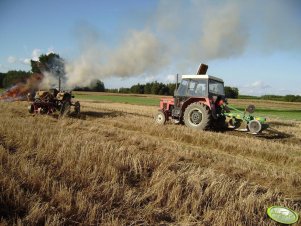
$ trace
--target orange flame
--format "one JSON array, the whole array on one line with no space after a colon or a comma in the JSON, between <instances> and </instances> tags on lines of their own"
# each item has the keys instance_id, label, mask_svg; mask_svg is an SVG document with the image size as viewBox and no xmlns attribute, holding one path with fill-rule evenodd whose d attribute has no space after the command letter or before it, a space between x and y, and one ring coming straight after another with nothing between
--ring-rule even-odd
<instances>
[{"instance_id":1,"label":"orange flame","mask_svg":"<svg viewBox=\"0 0 301 226\"><path fill-rule=\"evenodd\" d=\"M37 90L38 90L40 84L43 78L43 75L41 74L36 74L38 73L31 75L26 81L25 83L19 83L15 85L9 89L1 95L0 96L0 100L11 101L21 100L25 100L27 96L28 93L31 93Z\"/></svg>"}]
</instances>

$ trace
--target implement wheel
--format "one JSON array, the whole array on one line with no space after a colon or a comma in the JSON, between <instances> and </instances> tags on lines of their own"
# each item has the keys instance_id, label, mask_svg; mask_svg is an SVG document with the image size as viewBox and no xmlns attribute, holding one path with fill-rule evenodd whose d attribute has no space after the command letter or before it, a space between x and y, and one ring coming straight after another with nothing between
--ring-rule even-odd
<instances>
[{"instance_id":1,"label":"implement wheel","mask_svg":"<svg viewBox=\"0 0 301 226\"><path fill-rule=\"evenodd\" d=\"M155 120L156 124L163 125L166 123L166 117L163 111L161 110L159 110L155 116Z\"/></svg>"},{"instance_id":2,"label":"implement wheel","mask_svg":"<svg viewBox=\"0 0 301 226\"><path fill-rule=\"evenodd\" d=\"M184 122L186 126L195 129L200 130L204 130L209 128L211 121L211 116L209 108L205 105L197 102L198 103L193 103L189 105L186 109L184 113Z\"/></svg>"},{"instance_id":3,"label":"implement wheel","mask_svg":"<svg viewBox=\"0 0 301 226\"><path fill-rule=\"evenodd\" d=\"M262 126L260 122L256 120L251 120L248 124L248 128L250 132L255 134L256 132L256 134L260 132L262 128Z\"/></svg>"}]
</instances>

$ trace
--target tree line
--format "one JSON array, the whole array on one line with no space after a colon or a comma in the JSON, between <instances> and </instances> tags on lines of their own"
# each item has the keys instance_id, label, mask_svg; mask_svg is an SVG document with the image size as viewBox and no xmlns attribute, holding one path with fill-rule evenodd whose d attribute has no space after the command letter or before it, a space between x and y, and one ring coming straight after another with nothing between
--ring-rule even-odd
<instances>
[{"instance_id":1,"label":"tree line","mask_svg":"<svg viewBox=\"0 0 301 226\"><path fill-rule=\"evenodd\" d=\"M145 94L164 95L173 95L176 85L176 83L170 83L166 84L155 81L150 83L142 84L139 83L134 85L129 88L124 88L124 87L117 89L106 89L106 92L121 93L126 93L141 94Z\"/></svg>"},{"instance_id":2,"label":"tree line","mask_svg":"<svg viewBox=\"0 0 301 226\"><path fill-rule=\"evenodd\" d=\"M106 92L121 93L145 94L164 95L173 96L176 88L176 83L170 83L166 84L155 81L150 83L142 84L139 83L134 85L129 88L125 88L123 87L119 89L106 89ZM225 96L228 98L238 98L239 92L238 88L234 87L230 87L226 86L225 89Z\"/></svg>"},{"instance_id":3,"label":"tree line","mask_svg":"<svg viewBox=\"0 0 301 226\"><path fill-rule=\"evenodd\" d=\"M11 87L17 84L18 83L25 83L26 81L32 74L33 73L29 72L18 70L12 70L5 73L0 73L0 88L4 88L6 89Z\"/></svg>"},{"instance_id":4,"label":"tree line","mask_svg":"<svg viewBox=\"0 0 301 226\"><path fill-rule=\"evenodd\" d=\"M243 95L239 95L239 99L254 99L271 100L277 101L294 102L301 102L301 96L299 95L287 95L283 96L279 95L271 95L253 96Z\"/></svg>"}]
</instances>

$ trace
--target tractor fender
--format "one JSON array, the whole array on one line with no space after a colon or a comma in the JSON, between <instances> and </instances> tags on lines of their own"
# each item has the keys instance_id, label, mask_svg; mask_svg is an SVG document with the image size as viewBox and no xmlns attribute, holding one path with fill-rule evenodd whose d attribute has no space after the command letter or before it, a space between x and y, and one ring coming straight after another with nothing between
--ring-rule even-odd
<instances>
[{"instance_id":1,"label":"tractor fender","mask_svg":"<svg viewBox=\"0 0 301 226\"><path fill-rule=\"evenodd\" d=\"M208 106L211 111L211 107L209 98L197 98L193 97L188 99L183 103L182 108L183 112L186 108L188 106L192 103L198 102Z\"/></svg>"}]
</instances>

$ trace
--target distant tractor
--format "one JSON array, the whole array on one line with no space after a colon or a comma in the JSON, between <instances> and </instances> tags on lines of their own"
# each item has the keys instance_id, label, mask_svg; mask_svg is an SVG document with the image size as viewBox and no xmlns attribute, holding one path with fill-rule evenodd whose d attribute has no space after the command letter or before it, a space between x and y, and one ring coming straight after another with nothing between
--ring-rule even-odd
<instances>
[{"instance_id":1,"label":"distant tractor","mask_svg":"<svg viewBox=\"0 0 301 226\"><path fill-rule=\"evenodd\" d=\"M183 123L188 127L199 130L214 129L224 129L228 127L228 125L232 128L238 129L244 122L246 125L246 129L252 133L259 133L263 128L261 124L265 122L265 118L254 117L250 114L254 112L255 108L252 104L243 112L241 112L236 109L227 106L224 89L224 83L222 79L212 76L206 74L208 66L203 63L199 68L197 75L182 75L182 79L179 86L175 91L173 98L163 98L160 102L160 108L155 118L157 124L165 124L166 121L171 119L176 123ZM236 111L231 113L230 109ZM228 123L225 122L228 117Z\"/></svg>"},{"instance_id":2,"label":"distant tractor","mask_svg":"<svg viewBox=\"0 0 301 226\"><path fill-rule=\"evenodd\" d=\"M58 111L61 116L69 115L71 112L71 106L75 107L74 108L74 114L79 116L80 112L80 104L77 100L74 104L72 101L73 96L71 92L63 91L59 91L56 89L51 89L48 91L37 91L33 99L29 93L28 95L28 99L33 101L28 107L29 114L30 113L51 114Z\"/></svg>"}]
</instances>

